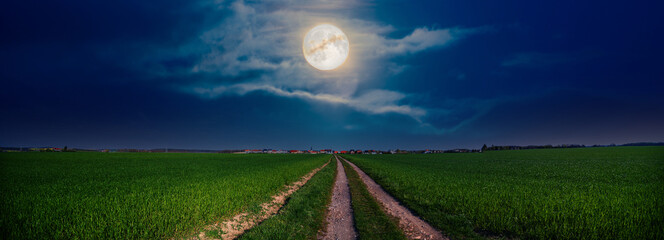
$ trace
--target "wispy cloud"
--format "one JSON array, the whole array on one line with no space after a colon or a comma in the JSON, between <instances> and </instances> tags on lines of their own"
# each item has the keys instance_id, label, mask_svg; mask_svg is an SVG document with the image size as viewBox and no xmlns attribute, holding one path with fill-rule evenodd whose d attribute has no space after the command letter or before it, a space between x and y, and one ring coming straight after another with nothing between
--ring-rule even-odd
<instances>
[{"instance_id":1,"label":"wispy cloud","mask_svg":"<svg viewBox=\"0 0 664 240\"><path fill-rule=\"evenodd\" d=\"M406 97L404 94L398 92L386 90L372 90L355 97L345 97L337 95L321 93L314 93L303 90L286 90L266 84L261 85L255 84L236 84L228 86L220 86L209 88L197 87L189 90L207 98L214 98L225 95L244 95L251 92L258 91L263 91L278 96L321 102L329 104L344 105L361 112L373 114L379 114L396 113L409 116L418 121L426 114L426 110L420 108L398 103Z\"/></svg>"},{"instance_id":2,"label":"wispy cloud","mask_svg":"<svg viewBox=\"0 0 664 240\"><path fill-rule=\"evenodd\" d=\"M453 41L475 31L471 29L431 29L427 27L422 27L414 30L411 34L399 39L388 39L386 38L380 39L379 44L374 45L376 53L379 56L388 55L386 56L395 55L412 54L429 49L441 47L447 45Z\"/></svg>"},{"instance_id":3,"label":"wispy cloud","mask_svg":"<svg viewBox=\"0 0 664 240\"><path fill-rule=\"evenodd\" d=\"M347 4L330 4L326 1L296 1L290 3L299 7L294 8L266 7L260 4L237 1L223 6L231 14L216 26L203 34L200 39L207 50L191 72L198 74L210 74L219 76L210 82L199 82L181 87L186 91L207 98L216 98L228 95L243 95L249 92L260 91L279 96L342 105L367 114L379 114L394 113L408 116L419 122L426 116L429 110L425 108L401 103L408 99L408 94L386 89L358 89L361 83L371 79L371 69L382 74L398 74L407 69L405 65L393 63L390 59L399 56L415 54L428 50L440 48L481 30L460 28L438 29L426 27L415 28L408 34L399 38L390 38L386 36L396 30L392 26L360 19L335 16L331 8L348 8ZM319 23L332 23L340 27L347 35L351 44L351 54L348 61L337 70L326 72L322 72L309 66L303 58L301 49L302 39L307 31ZM376 69L378 65L389 66L388 71ZM349 1L350 6L357 3Z\"/></svg>"}]
</instances>

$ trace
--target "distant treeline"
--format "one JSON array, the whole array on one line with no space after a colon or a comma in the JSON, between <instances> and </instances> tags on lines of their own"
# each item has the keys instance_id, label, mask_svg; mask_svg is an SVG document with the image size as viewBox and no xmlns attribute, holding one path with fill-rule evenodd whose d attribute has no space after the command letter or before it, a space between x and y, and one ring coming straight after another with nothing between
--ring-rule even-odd
<instances>
[{"instance_id":1,"label":"distant treeline","mask_svg":"<svg viewBox=\"0 0 664 240\"><path fill-rule=\"evenodd\" d=\"M581 144L575 144L545 145L539 145L517 146L513 145L503 146L496 146L492 145L488 148L486 144L481 149L482 152L487 151L510 150L536 149L541 149L564 148L574 148L597 147L604 147L627 146L664 146L664 142L640 142L638 143L631 143L619 145L614 144L604 145L596 145L588 146Z\"/></svg>"},{"instance_id":2,"label":"distant treeline","mask_svg":"<svg viewBox=\"0 0 664 240\"><path fill-rule=\"evenodd\" d=\"M184 153L235 153L242 152L245 150L210 150L188 149L127 149L90 149L72 148L68 148L65 146L64 148L50 147L0 147L0 152L152 152L157 153L161 152Z\"/></svg>"},{"instance_id":3,"label":"distant treeline","mask_svg":"<svg viewBox=\"0 0 664 240\"><path fill-rule=\"evenodd\" d=\"M631 146L664 146L664 142L639 142L635 143L630 143L619 145L614 144L604 145L593 145L589 146L581 144L539 145L529 145L525 146L509 145L500 146L491 145L490 147L485 144L481 149L459 149L437 150L406 150L400 149L383 151L381 150L353 150L333 151L332 149L316 150L275 150L271 149L253 150L243 149L245 150L211 150L189 149L172 149L168 148L152 149L92 149L70 148L66 146L62 148L52 147L0 147L0 152L154 152L187 153L295 153L299 154L306 153L324 153L329 154L333 153L350 154L405 154L409 153L414 154L447 153L472 153L490 151L513 150L536 149L571 148L600 147Z\"/></svg>"},{"instance_id":4,"label":"distant treeline","mask_svg":"<svg viewBox=\"0 0 664 240\"><path fill-rule=\"evenodd\" d=\"M488 148L487 145L483 145L482 150L481 148L482 152L487 151L509 150L535 149L541 149L562 148L582 148L586 147L585 145L573 144L552 145L548 144L550 145L539 145L517 146L496 146L492 145Z\"/></svg>"},{"instance_id":5,"label":"distant treeline","mask_svg":"<svg viewBox=\"0 0 664 240\"><path fill-rule=\"evenodd\" d=\"M664 146L664 142L640 142L636 143L631 143L620 145L623 146Z\"/></svg>"}]
</instances>

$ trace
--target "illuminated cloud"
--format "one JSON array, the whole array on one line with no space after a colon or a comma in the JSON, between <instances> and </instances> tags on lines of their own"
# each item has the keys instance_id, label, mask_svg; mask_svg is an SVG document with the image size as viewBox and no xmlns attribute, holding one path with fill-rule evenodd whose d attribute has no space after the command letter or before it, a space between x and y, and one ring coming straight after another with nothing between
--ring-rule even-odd
<instances>
[{"instance_id":1,"label":"illuminated cloud","mask_svg":"<svg viewBox=\"0 0 664 240\"><path fill-rule=\"evenodd\" d=\"M395 113L409 116L419 121L427 112L423 109L398 103L407 96L398 92L386 90L373 90L356 97L345 97L331 94L319 93L313 93L302 90L286 90L269 85L241 84L236 84L229 86L220 86L212 88L205 88L199 87L191 89L192 92L207 98L215 98L224 95L244 95L251 92L258 91L266 92L277 96L302 99L330 104L341 105L347 106L358 111L371 114L378 114Z\"/></svg>"},{"instance_id":2,"label":"illuminated cloud","mask_svg":"<svg viewBox=\"0 0 664 240\"><path fill-rule=\"evenodd\" d=\"M477 30L471 29L436 29L425 27L416 28L409 34L401 38L388 38L387 34L396 31L392 26L355 18L335 17L330 10L344 8L357 3L351 2L344 4L330 4L326 2L304 2L296 4L299 8L278 9L266 8L257 4L248 4L241 1L236 1L226 6L232 14L217 26L203 34L200 38L209 50L191 72L217 74L221 80L200 85L184 86L183 90L208 98L216 98L231 94L241 95L254 91L263 91L274 95L343 105L367 114L377 114L394 113L408 116L419 122L427 115L427 108L401 103L409 96L398 91L383 89L368 89L358 90L358 85L372 74L361 67L382 64L389 68L387 73L399 75L407 66L391 62L389 58L440 48ZM315 23L331 21L347 33L351 43L351 61L340 69L323 74L307 65L302 55L301 46L302 37ZM248 76L240 82L234 81L240 76Z\"/></svg>"}]
</instances>

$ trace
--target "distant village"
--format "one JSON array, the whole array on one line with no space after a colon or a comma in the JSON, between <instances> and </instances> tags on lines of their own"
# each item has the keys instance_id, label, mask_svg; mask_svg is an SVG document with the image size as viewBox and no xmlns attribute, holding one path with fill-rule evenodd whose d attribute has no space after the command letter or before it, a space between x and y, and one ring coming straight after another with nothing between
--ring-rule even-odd
<instances>
[{"instance_id":1,"label":"distant village","mask_svg":"<svg viewBox=\"0 0 664 240\"><path fill-rule=\"evenodd\" d=\"M164 153L221 153L244 154L423 154L446 153L478 153L490 151L518 150L535 149L572 148L601 147L630 146L664 146L664 142L641 142L637 143L631 143L618 145L614 144L604 145L591 145L589 146L577 144L545 145L532 145L522 146L508 145L504 146L484 145L479 149L462 149L432 150L428 149L422 150L403 150L399 149L393 150L362 150L358 149L342 150L325 149L317 150L312 149L306 150L288 150L266 149L251 149L229 150L207 150L185 149L172 149L168 148L148 149L86 149L62 147L0 147L0 152L104 152L108 153L119 152L141 152Z\"/></svg>"}]
</instances>

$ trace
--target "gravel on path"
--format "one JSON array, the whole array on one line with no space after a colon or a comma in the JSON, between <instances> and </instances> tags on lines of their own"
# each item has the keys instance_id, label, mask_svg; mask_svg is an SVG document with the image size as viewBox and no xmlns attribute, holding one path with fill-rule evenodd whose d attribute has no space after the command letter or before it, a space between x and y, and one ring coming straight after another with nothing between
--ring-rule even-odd
<instances>
[{"instance_id":1,"label":"gravel on path","mask_svg":"<svg viewBox=\"0 0 664 240\"><path fill-rule=\"evenodd\" d=\"M216 231L220 233L222 239L235 239L243 233L257 225L261 222L275 214L281 209L289 196L306 184L318 171L328 165L329 161L322 166L313 170L304 176L298 181L286 186L284 190L277 194L272 196L272 200L261 204L261 211L257 214L253 214L246 212L238 214L231 218L223 222L210 225L205 227L205 230L190 239L200 239L204 240L211 239L217 239L216 237L208 236L205 232L212 231Z\"/></svg>"},{"instance_id":2,"label":"gravel on path","mask_svg":"<svg viewBox=\"0 0 664 240\"><path fill-rule=\"evenodd\" d=\"M382 187L378 184L359 168L356 165L345 159L341 158L345 161L357 172L371 194L383 207L387 214L399 219L399 226L403 231L408 239L426 239L445 240L449 239L430 225L415 215L408 209L400 204L397 200L384 191Z\"/></svg>"},{"instance_id":3,"label":"gravel on path","mask_svg":"<svg viewBox=\"0 0 664 240\"><path fill-rule=\"evenodd\" d=\"M332 199L328 209L327 222L327 228L323 236L320 236L319 239L328 240L343 240L356 239L357 235L354 226L353 214L351 206L350 189L349 190L348 180L342 164L335 154L335 156L337 163L337 174L333 191Z\"/></svg>"}]
</instances>

